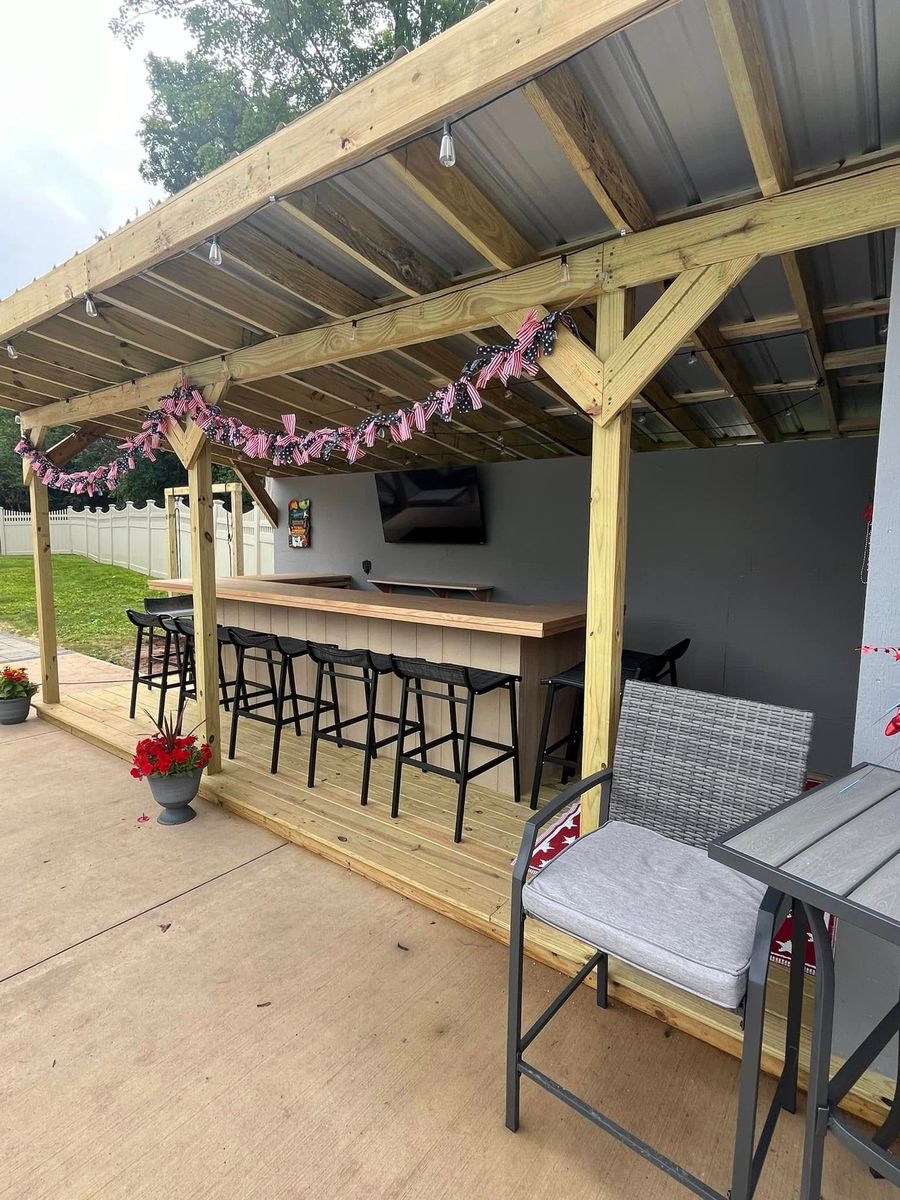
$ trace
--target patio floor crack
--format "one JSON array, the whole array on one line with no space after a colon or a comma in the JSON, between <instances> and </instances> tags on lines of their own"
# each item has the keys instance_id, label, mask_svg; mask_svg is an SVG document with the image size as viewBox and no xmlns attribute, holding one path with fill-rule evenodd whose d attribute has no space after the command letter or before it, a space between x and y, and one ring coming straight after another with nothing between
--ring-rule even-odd
<instances>
[{"instance_id":1,"label":"patio floor crack","mask_svg":"<svg viewBox=\"0 0 900 1200\"><path fill-rule=\"evenodd\" d=\"M0 985L63 955L135 920L152 912L156 909L201 889L260 860L292 843L284 841L253 857L175 894L155 902L147 907L85 937L5 976L0 977Z\"/></svg>"}]
</instances>

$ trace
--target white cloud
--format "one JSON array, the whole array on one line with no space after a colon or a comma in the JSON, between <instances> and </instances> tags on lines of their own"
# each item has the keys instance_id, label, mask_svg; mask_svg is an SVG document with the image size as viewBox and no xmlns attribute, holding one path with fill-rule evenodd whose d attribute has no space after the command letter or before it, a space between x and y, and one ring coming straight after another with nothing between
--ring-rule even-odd
<instances>
[{"instance_id":1,"label":"white cloud","mask_svg":"<svg viewBox=\"0 0 900 1200\"><path fill-rule=\"evenodd\" d=\"M32 0L5 7L3 22L5 53L0 80L0 112L5 115L0 137L0 296L6 295L91 243L101 230L112 230L162 196L139 176L141 148L137 138L138 125L150 99L142 60L148 51L182 57L190 42L178 22L150 20L140 42L130 51L109 32L108 23L118 7L117 0Z\"/></svg>"}]
</instances>

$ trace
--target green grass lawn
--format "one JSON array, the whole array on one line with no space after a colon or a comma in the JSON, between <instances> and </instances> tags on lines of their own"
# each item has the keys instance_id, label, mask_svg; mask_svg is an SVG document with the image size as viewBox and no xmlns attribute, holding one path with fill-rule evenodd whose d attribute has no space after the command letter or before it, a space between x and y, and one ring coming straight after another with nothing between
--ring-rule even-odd
<instances>
[{"instance_id":1,"label":"green grass lawn","mask_svg":"<svg viewBox=\"0 0 900 1200\"><path fill-rule=\"evenodd\" d=\"M53 554L52 559L58 640L62 647L111 662L129 664L133 655L134 633L124 614L126 608L142 609L148 591L146 577L122 568L96 563L81 556ZM0 627L23 636L36 637L37 625L33 565L31 557L0 557Z\"/></svg>"}]
</instances>

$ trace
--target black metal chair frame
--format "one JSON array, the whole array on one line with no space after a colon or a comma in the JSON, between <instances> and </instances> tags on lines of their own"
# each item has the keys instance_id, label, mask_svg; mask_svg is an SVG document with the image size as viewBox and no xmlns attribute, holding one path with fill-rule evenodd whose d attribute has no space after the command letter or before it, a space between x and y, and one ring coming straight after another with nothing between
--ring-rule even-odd
<instances>
[{"instance_id":1,"label":"black metal chair frame","mask_svg":"<svg viewBox=\"0 0 900 1200\"><path fill-rule=\"evenodd\" d=\"M196 700L196 658L193 620L189 616L163 615L161 619L163 627L172 633L179 680L179 710L183 707L186 699ZM223 655L223 644L231 644L224 627L217 625L217 664L219 695L219 702L226 712L230 712L230 702L233 698L237 680L227 678Z\"/></svg>"},{"instance_id":2,"label":"black metal chair frame","mask_svg":"<svg viewBox=\"0 0 900 1200\"><path fill-rule=\"evenodd\" d=\"M399 748L401 721L396 715L377 712L379 676L391 673L393 668L379 669L371 650L348 650L312 643L309 654L317 664L317 672L308 770L307 787L314 788L318 745L321 740L329 741L341 748L346 746L362 751L364 755L360 794L360 805L367 806L372 763L379 749L397 743ZM363 685L366 703L365 711L353 716L342 717L338 706L336 682L340 679ZM418 701L417 721L406 721L405 734L419 733L420 740L424 740L424 716L421 699ZM365 721L365 735L362 741L347 737L346 730ZM375 738L375 725L378 720L390 724L396 731L379 738ZM335 723L322 727L320 720L322 709L335 711ZM322 704L322 694L326 677L330 684L333 702Z\"/></svg>"},{"instance_id":3,"label":"black metal chair frame","mask_svg":"<svg viewBox=\"0 0 900 1200\"><path fill-rule=\"evenodd\" d=\"M156 721L162 722L166 696L172 675L176 683L181 681L177 659L173 659L172 633L163 627L159 616L134 610L126 610L126 615L136 629L135 647L129 715L130 719L135 719L138 687L143 684L150 690L158 689L160 694ZM155 635L161 631L163 637L162 655L157 656L154 646ZM146 645L147 652L147 668L145 672L141 672L141 659ZM154 665L158 660L161 664L160 670L154 670Z\"/></svg>"},{"instance_id":4,"label":"black metal chair frame","mask_svg":"<svg viewBox=\"0 0 900 1200\"><path fill-rule=\"evenodd\" d=\"M807 925L804 908L770 887L760 904L748 976L748 988L740 1010L744 1038L731 1188L725 1196L523 1059L525 1051L593 970L597 972L597 1007L608 1007L608 954L597 951L523 1034L522 1009L525 919L523 895L539 829L587 791L601 787L601 824L608 810L613 771L609 768L570 786L527 821L523 841L513 869L510 933L506 1086L506 1126L514 1133L519 1128L520 1083L523 1076L552 1094L704 1200L752 1200L780 1112L795 1112L796 1105L804 974L803 954L793 954L789 979L784 1066L757 1141L756 1135L758 1090L761 1061L766 988L772 939L789 910L793 912L793 944L805 946Z\"/></svg>"},{"instance_id":5,"label":"black metal chair frame","mask_svg":"<svg viewBox=\"0 0 900 1200\"><path fill-rule=\"evenodd\" d=\"M445 664L423 663L423 675L413 676L414 660L394 658L394 670L402 679L400 722L402 728L406 720L410 695L414 696L421 712L424 697L448 703L450 722L450 732L427 741L420 738L419 746L408 754L405 749L405 734L398 742L392 793L391 817L398 818L402 768L408 765L427 773L433 773L453 780L458 787L454 842L462 842L466 794L469 781L512 759L515 802L520 801L520 777L516 696L515 691L519 676L507 675L491 689L479 691L472 682L468 668ZM509 695L510 743L506 744L476 736L472 732L476 697L500 689L506 689ZM454 764L452 769L427 761L428 752L447 743L451 744ZM472 745L500 751L498 755L475 768L469 766ZM422 686L423 681L446 685L447 692L432 691ZM458 705L463 707L463 731L459 730ZM464 688L464 695L456 695L456 687ZM453 683L448 677L452 672L456 676Z\"/></svg>"},{"instance_id":6,"label":"black metal chair frame","mask_svg":"<svg viewBox=\"0 0 900 1200\"><path fill-rule=\"evenodd\" d=\"M282 728L293 723L296 736L301 736L301 721L314 714L313 706L301 713L297 701L304 701L312 705L313 697L298 692L293 664L295 659L308 654L307 642L302 643L302 650L291 651L277 634L259 634L254 631L230 628L229 639L237 654L237 669L232 707L232 717L228 757L234 759L237 746L238 721L241 717L273 726L274 732L270 771L277 774ZM263 663L267 670L268 682L247 680L245 668L249 662ZM291 715L285 719L284 712L285 704L290 704ZM260 710L272 707L273 715L267 716ZM242 638L259 638L256 642L240 642ZM277 680L275 655L279 656Z\"/></svg>"}]
</instances>

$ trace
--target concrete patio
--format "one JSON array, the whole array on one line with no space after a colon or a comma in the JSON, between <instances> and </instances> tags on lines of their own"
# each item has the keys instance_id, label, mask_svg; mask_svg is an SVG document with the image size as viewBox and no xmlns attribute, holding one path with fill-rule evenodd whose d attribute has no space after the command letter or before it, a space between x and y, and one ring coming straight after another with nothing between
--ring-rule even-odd
<instances>
[{"instance_id":1,"label":"concrete patio","mask_svg":"<svg viewBox=\"0 0 900 1200\"><path fill-rule=\"evenodd\" d=\"M525 1086L522 1131L514 1137L503 1127L502 1104L506 956L503 947L202 801L197 820L179 829L160 828L147 787L131 780L124 763L31 717L22 727L0 730L3 819L0 877L5 879L0 994L5 1020L0 1198L81 1198L284 1197L498 1198L509 1197L676 1200L683 1190L535 1089ZM539 1061L719 1187L728 1175L737 1069L734 1059L620 1005L601 1015L586 991L541 1039ZM760 1185L760 1200L789 1200L796 1192L803 1114L784 1119ZM830 1145L825 1200L866 1200L884 1193L860 1164ZM546 1003L560 976L531 962L527 977L532 1007ZM66 654L61 669L83 688L91 661ZM95 677L122 670L96 663Z\"/></svg>"}]
</instances>

